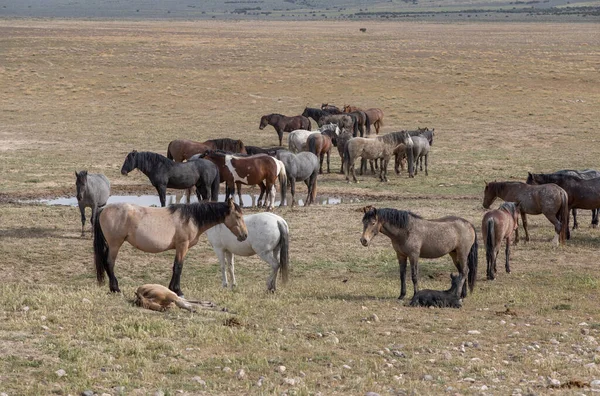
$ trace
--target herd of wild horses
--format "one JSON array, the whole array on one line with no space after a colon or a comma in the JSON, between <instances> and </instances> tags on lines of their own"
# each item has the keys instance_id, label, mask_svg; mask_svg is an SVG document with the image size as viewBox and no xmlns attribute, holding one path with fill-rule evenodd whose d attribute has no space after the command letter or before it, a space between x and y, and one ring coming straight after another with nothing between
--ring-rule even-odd
<instances>
[{"instance_id":1,"label":"herd of wild horses","mask_svg":"<svg viewBox=\"0 0 600 396\"><path fill-rule=\"evenodd\" d=\"M123 176L137 168L147 176L159 195L161 208L140 206L126 203L106 205L111 186L105 175L76 172L76 188L84 236L85 207L91 207L94 253L98 283L108 274L110 292L120 292L114 268L119 248L126 241L141 251L156 253L172 249L176 250L169 290L181 297L180 277L186 252L197 243L200 235L205 232L220 262L223 286L235 286L234 257L257 255L272 267L267 283L268 291L275 291L278 271L287 281L289 266L289 229L284 219L272 213L278 183L281 191L281 206L286 204L287 184L291 189L291 205L295 205L295 182L304 181L309 189L304 205L310 205L316 197L317 174L323 173L323 160L327 155L327 172L330 172L329 155L332 147L337 147L347 182L351 173L357 183L354 167L355 160L361 157L361 174L365 173L368 160L373 172L379 166L379 180L386 182L388 161L394 155L396 174L406 161L409 177L414 177L418 166L428 174L428 155L433 143L434 131L427 128L379 135L384 113L378 108L363 110L352 106L336 107L324 103L320 108L305 108L302 115L288 117L277 113L261 117L259 129L272 125L278 134L279 146L271 147L246 146L241 140L224 138L198 142L182 139L169 142L166 157L158 153L133 151L128 154L121 169ZM472 291L477 277L478 243L475 227L468 220L453 216L427 220L409 211L367 206L363 208L363 233L360 241L365 247L380 232L390 238L400 265L401 299L406 296L406 268L410 261L414 293L411 305L460 307L468 289ZM518 216L521 215L526 240L529 241L526 215L544 214L556 231L554 244L563 243L569 238L569 211L573 210L574 230L577 226L576 209L591 209L593 214L592 226L597 226L600 203L600 173L594 170L564 170L549 174L529 174L526 182L491 182L485 184L483 207L488 208L498 196L505 202L498 209L487 211L482 221L487 263L487 279L492 280L496 277L496 262L502 241L505 240L505 270L509 272L510 244L518 242ZM446 291L418 290L418 258L439 258L450 254L459 274L451 277L452 287ZM244 216L242 212L241 184L260 186L259 206L267 206L267 212ZM188 189L188 204L175 204L165 208L167 188ZM220 183L225 183L225 203L217 202ZM194 186L199 203L189 203L189 192ZM289 132L287 149L282 146L283 132ZM312 130L310 118L316 121L320 129ZM232 200L237 187L239 205ZM376 135L371 135L372 125Z\"/></svg>"}]
</instances>

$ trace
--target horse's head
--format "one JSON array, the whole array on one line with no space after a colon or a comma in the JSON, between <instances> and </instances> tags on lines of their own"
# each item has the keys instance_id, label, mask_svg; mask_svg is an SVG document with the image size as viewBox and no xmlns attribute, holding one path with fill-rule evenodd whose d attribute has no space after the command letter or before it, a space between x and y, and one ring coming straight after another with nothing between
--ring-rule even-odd
<instances>
[{"instance_id":1,"label":"horse's head","mask_svg":"<svg viewBox=\"0 0 600 396\"><path fill-rule=\"evenodd\" d=\"M485 209L489 209L491 205L495 200L497 196L495 185L494 183L489 183L485 182L484 196L483 201L483 206Z\"/></svg>"},{"instance_id":2,"label":"horse's head","mask_svg":"<svg viewBox=\"0 0 600 396\"><path fill-rule=\"evenodd\" d=\"M363 224L363 232L362 236L360 240L361 244L366 247L369 245L371 239L375 237L379 232L381 228L381 223L378 216L376 208L370 205L363 208L364 215L362 220Z\"/></svg>"},{"instance_id":3,"label":"horse's head","mask_svg":"<svg viewBox=\"0 0 600 396\"><path fill-rule=\"evenodd\" d=\"M538 184L538 182L535 174L528 172L528 176L526 182L526 183L530 185L534 185Z\"/></svg>"},{"instance_id":4,"label":"horse's head","mask_svg":"<svg viewBox=\"0 0 600 396\"><path fill-rule=\"evenodd\" d=\"M263 130L269 123L269 116L267 115L263 116L262 116L260 121L259 128L261 130Z\"/></svg>"},{"instance_id":5,"label":"horse's head","mask_svg":"<svg viewBox=\"0 0 600 396\"><path fill-rule=\"evenodd\" d=\"M121 173L122 175L126 175L130 172L137 167L137 158L136 158L138 153L136 150L132 150L127 156L123 164L121 169Z\"/></svg>"},{"instance_id":6,"label":"horse's head","mask_svg":"<svg viewBox=\"0 0 600 396\"><path fill-rule=\"evenodd\" d=\"M310 112L308 107L305 107L305 108L302 114L301 115L308 118L309 116L309 112Z\"/></svg>"},{"instance_id":7,"label":"horse's head","mask_svg":"<svg viewBox=\"0 0 600 396\"><path fill-rule=\"evenodd\" d=\"M240 207L236 204L234 202L232 198L229 198L227 202L229 207L229 212L225 218L224 224L237 238L241 242L247 239L248 233L246 225L243 217L243 213Z\"/></svg>"},{"instance_id":8,"label":"horse's head","mask_svg":"<svg viewBox=\"0 0 600 396\"><path fill-rule=\"evenodd\" d=\"M344 105L342 110L344 113L348 113L352 112L352 109L350 105Z\"/></svg>"},{"instance_id":9,"label":"horse's head","mask_svg":"<svg viewBox=\"0 0 600 396\"><path fill-rule=\"evenodd\" d=\"M87 182L87 177L88 173L87 170L82 170L84 171L78 172L75 171L76 179L76 188L77 200L80 201L83 197L83 193L85 190Z\"/></svg>"},{"instance_id":10,"label":"horse's head","mask_svg":"<svg viewBox=\"0 0 600 396\"><path fill-rule=\"evenodd\" d=\"M321 108L323 110L327 108L328 108L329 104L328 106L328 103L322 103Z\"/></svg>"}]
</instances>

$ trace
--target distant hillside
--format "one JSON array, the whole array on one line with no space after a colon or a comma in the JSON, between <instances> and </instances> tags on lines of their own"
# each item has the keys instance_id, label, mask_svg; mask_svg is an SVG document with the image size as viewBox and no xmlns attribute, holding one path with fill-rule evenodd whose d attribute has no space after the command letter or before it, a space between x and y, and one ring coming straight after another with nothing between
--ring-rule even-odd
<instances>
[{"instance_id":1,"label":"distant hillside","mask_svg":"<svg viewBox=\"0 0 600 396\"><path fill-rule=\"evenodd\" d=\"M512 1L492 0L400 0L377 1L345 0L204 0L12 0L0 0L0 17L86 18L97 19L105 18L112 19L273 19L313 20L334 19L404 19L408 18L431 19L458 19L479 18L480 20L505 18L522 19L541 17L586 17L597 18L600 14L600 0L584 1L552 0L516 0Z\"/></svg>"}]
</instances>

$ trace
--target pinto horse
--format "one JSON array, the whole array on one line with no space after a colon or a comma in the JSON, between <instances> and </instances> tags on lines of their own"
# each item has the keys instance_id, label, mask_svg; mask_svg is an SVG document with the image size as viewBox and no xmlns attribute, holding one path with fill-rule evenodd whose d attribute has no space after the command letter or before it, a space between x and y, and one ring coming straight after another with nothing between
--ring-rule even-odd
<instances>
[{"instance_id":1,"label":"pinto horse","mask_svg":"<svg viewBox=\"0 0 600 396\"><path fill-rule=\"evenodd\" d=\"M311 123L309 119L301 115L290 117L274 113L272 114L262 116L259 125L259 129L262 130L268 125L273 126L278 135L280 147L281 146L284 132L291 132L300 129L311 130Z\"/></svg>"},{"instance_id":2,"label":"pinto horse","mask_svg":"<svg viewBox=\"0 0 600 396\"><path fill-rule=\"evenodd\" d=\"M403 299L406 294L406 268L408 259L411 265L411 273L415 296L418 291L418 258L437 258L449 254L460 274L460 282L457 290L462 290L461 297L467 297L467 284L472 293L476 280L478 256L478 247L476 230L472 224L463 218L451 216L433 220L427 220L411 212L387 208L377 209L372 206L363 207L363 232L360 240L362 245L367 247L372 239L380 232L389 237L397 256L400 268L401 293L399 299Z\"/></svg>"},{"instance_id":3,"label":"pinto horse","mask_svg":"<svg viewBox=\"0 0 600 396\"><path fill-rule=\"evenodd\" d=\"M482 220L482 234L485 239L485 243L487 266L487 280L495 280L496 271L496 263L500 248L503 238L506 242L505 255L506 255L505 264L505 269L507 273L511 273L509 264L510 250L510 246L513 234L518 228L518 217L519 213L518 206L514 203L510 202L506 202L501 205L499 209L488 211L484 216Z\"/></svg>"},{"instance_id":4,"label":"pinto horse","mask_svg":"<svg viewBox=\"0 0 600 396\"><path fill-rule=\"evenodd\" d=\"M378 108L372 108L363 110L358 107L349 105L344 105L343 112L350 113L356 111L364 111L366 114L370 122L370 124L374 126L377 134L379 134L380 129L383 124L383 120L384 114L382 110ZM367 133L370 134L370 127L367 128Z\"/></svg>"},{"instance_id":5,"label":"pinto horse","mask_svg":"<svg viewBox=\"0 0 600 396\"><path fill-rule=\"evenodd\" d=\"M261 190L257 205L262 206L262 200L266 192L265 202L270 195L270 202L267 207L267 211L273 209L276 193L276 189L275 185L278 179L282 190L287 187L287 176L284 164L279 160L268 155L262 154L250 156L236 156L232 154L220 151L210 150L200 155L201 157L214 163L219 170L221 177L221 181L226 182L226 200L234 191L236 185L240 204L242 207L241 184L250 185L259 185Z\"/></svg>"},{"instance_id":6,"label":"pinto horse","mask_svg":"<svg viewBox=\"0 0 600 396\"><path fill-rule=\"evenodd\" d=\"M308 136L307 143L308 147L308 151L316 155L320 160L320 166L319 173L323 175L323 164L324 156L327 155L327 173L330 173L330 154L332 146L332 140L327 134L319 133L315 133Z\"/></svg>"},{"instance_id":7,"label":"pinto horse","mask_svg":"<svg viewBox=\"0 0 600 396\"><path fill-rule=\"evenodd\" d=\"M224 203L211 202L207 203L178 204L165 208L144 207L128 203L119 203L107 205L100 213L94 227L94 253L97 278L99 284L104 283L105 273L109 276L109 287L111 292L121 292L114 271L115 262L120 248L126 241L139 250L150 253L158 253L174 249L176 250L172 276L169 286L170 290L181 296L180 280L184 259L189 249L197 243L201 234L213 226L223 223L240 241L246 240L248 234L241 209L231 199Z\"/></svg>"},{"instance_id":8,"label":"pinto horse","mask_svg":"<svg viewBox=\"0 0 600 396\"><path fill-rule=\"evenodd\" d=\"M536 215L543 214L554 226L556 234L552 242L556 244L566 244L566 238L569 219L569 215L568 196L564 189L555 184L531 185L521 182L491 182L485 184L483 203L483 208L488 209L498 196L505 201L518 203L521 214L526 241L529 241L526 214ZM518 229L515 233L515 242L518 242Z\"/></svg>"}]
</instances>

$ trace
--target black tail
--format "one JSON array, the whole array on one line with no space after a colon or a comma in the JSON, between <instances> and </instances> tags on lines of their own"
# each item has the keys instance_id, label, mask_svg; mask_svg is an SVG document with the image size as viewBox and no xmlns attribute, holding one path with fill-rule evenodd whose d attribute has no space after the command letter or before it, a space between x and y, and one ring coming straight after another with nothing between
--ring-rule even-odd
<instances>
[{"instance_id":1,"label":"black tail","mask_svg":"<svg viewBox=\"0 0 600 396\"><path fill-rule=\"evenodd\" d=\"M495 256L495 234L494 230L495 226L494 219L490 218L487 223L487 230L485 247L486 251L487 271L487 279L494 279L493 270L493 264Z\"/></svg>"},{"instance_id":2,"label":"black tail","mask_svg":"<svg viewBox=\"0 0 600 396\"><path fill-rule=\"evenodd\" d=\"M216 202L218 202L219 189L220 185L220 175L218 167L215 166L216 173L211 185L211 201Z\"/></svg>"},{"instance_id":3,"label":"black tail","mask_svg":"<svg viewBox=\"0 0 600 396\"><path fill-rule=\"evenodd\" d=\"M313 136L309 136L308 141L308 151L316 155L317 155L316 144L316 138Z\"/></svg>"},{"instance_id":4,"label":"black tail","mask_svg":"<svg viewBox=\"0 0 600 396\"><path fill-rule=\"evenodd\" d=\"M345 147L344 150L343 165L345 174L347 179L348 179L350 165L350 161L349 142L347 142Z\"/></svg>"},{"instance_id":5,"label":"black tail","mask_svg":"<svg viewBox=\"0 0 600 396\"><path fill-rule=\"evenodd\" d=\"M358 129L358 122L356 118L357 117L352 117L353 121L353 137L357 137L358 135L359 130Z\"/></svg>"},{"instance_id":6,"label":"black tail","mask_svg":"<svg viewBox=\"0 0 600 396\"><path fill-rule=\"evenodd\" d=\"M365 123L366 131L367 135L370 135L371 131L371 124L369 116L368 117L367 113L363 113L365 114Z\"/></svg>"},{"instance_id":7,"label":"black tail","mask_svg":"<svg viewBox=\"0 0 600 396\"><path fill-rule=\"evenodd\" d=\"M287 283L289 274L289 239L288 228L286 223L282 221L278 221L278 226L280 234L280 259L279 257L280 265L281 277L283 284Z\"/></svg>"},{"instance_id":8,"label":"black tail","mask_svg":"<svg viewBox=\"0 0 600 396\"><path fill-rule=\"evenodd\" d=\"M312 127L310 119L309 120L307 116L308 122L308 126L307 130L311 131L312 129Z\"/></svg>"},{"instance_id":9,"label":"black tail","mask_svg":"<svg viewBox=\"0 0 600 396\"><path fill-rule=\"evenodd\" d=\"M570 233L568 228L569 226L569 213L568 200L568 196L566 192L562 192L561 197L561 203L560 212L557 217L561 220L561 227L559 240L561 244L565 244L566 240L570 238Z\"/></svg>"},{"instance_id":10,"label":"black tail","mask_svg":"<svg viewBox=\"0 0 600 396\"><path fill-rule=\"evenodd\" d=\"M173 156L170 150L170 149L172 142L170 142L168 146L167 153L167 158L173 160Z\"/></svg>"},{"instance_id":11,"label":"black tail","mask_svg":"<svg viewBox=\"0 0 600 396\"><path fill-rule=\"evenodd\" d=\"M98 284L103 284L105 279L105 273L108 267L108 246L101 227L100 222L100 217L103 210L99 210L96 219L94 226L94 239L93 243L94 251L94 257Z\"/></svg>"},{"instance_id":12,"label":"black tail","mask_svg":"<svg viewBox=\"0 0 600 396\"><path fill-rule=\"evenodd\" d=\"M475 234L475 239L468 256L468 266L469 270L468 277L468 284L470 292L474 292L473 291L476 281L477 276L478 258L478 249L477 232L473 226L473 230Z\"/></svg>"}]
</instances>

